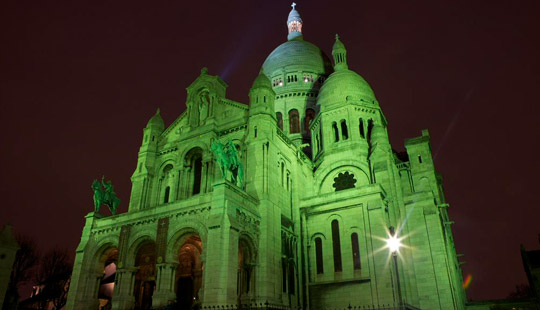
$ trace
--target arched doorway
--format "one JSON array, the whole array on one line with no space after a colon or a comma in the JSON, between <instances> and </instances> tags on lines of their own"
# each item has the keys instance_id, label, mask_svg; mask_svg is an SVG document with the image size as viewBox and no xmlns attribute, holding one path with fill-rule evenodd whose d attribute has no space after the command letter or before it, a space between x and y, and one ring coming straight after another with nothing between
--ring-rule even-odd
<instances>
[{"instance_id":1,"label":"arched doorway","mask_svg":"<svg viewBox=\"0 0 540 310\"><path fill-rule=\"evenodd\" d=\"M191 309L193 302L199 299L199 292L202 285L202 279L203 267L201 258L202 248L202 242L199 236L195 234L187 237L180 249L178 255L179 264L177 269L176 278L176 288L177 302L181 310L182 309Z\"/></svg>"},{"instance_id":2,"label":"arched doorway","mask_svg":"<svg viewBox=\"0 0 540 310\"><path fill-rule=\"evenodd\" d=\"M98 293L99 305L98 310L110 309L111 305L111 301L113 296L116 274L116 270L118 258L118 249L115 247L110 247L104 251L100 256L98 264L99 264L98 268L103 272L103 276L100 281L99 286Z\"/></svg>"},{"instance_id":3,"label":"arched doorway","mask_svg":"<svg viewBox=\"0 0 540 310\"><path fill-rule=\"evenodd\" d=\"M155 287L156 271L156 245L152 240L142 243L137 252L135 260L135 265L138 269L135 278L134 292L135 302L135 309L139 309L143 310L152 308L152 298Z\"/></svg>"}]
</instances>

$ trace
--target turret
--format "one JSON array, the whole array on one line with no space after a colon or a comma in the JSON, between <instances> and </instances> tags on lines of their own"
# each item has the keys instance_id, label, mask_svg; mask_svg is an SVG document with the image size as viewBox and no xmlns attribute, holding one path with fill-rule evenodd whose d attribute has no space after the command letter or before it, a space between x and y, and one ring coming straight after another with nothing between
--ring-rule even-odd
<instances>
[{"instance_id":1,"label":"turret","mask_svg":"<svg viewBox=\"0 0 540 310\"><path fill-rule=\"evenodd\" d=\"M160 114L160 109L157 109L156 113L149 121L147 125L144 129L144 134L143 143L141 147L141 151L146 150L155 149L159 135L163 132L164 128L164 122Z\"/></svg>"},{"instance_id":2,"label":"turret","mask_svg":"<svg viewBox=\"0 0 540 310\"><path fill-rule=\"evenodd\" d=\"M292 40L296 38L302 38L302 28L303 22L298 11L297 12L295 8L297 4L293 2L291 6L292 6L292 10L290 12L288 16L287 22L288 32L288 40Z\"/></svg>"},{"instance_id":3,"label":"turret","mask_svg":"<svg viewBox=\"0 0 540 310\"><path fill-rule=\"evenodd\" d=\"M147 207L147 195L148 195L151 182L149 182L154 176L155 163L157 155L157 149L159 137L164 130L164 122L160 114L160 110L157 109L156 114L148 121L147 125L143 130L143 141L139 151L137 165L136 169L131 177L132 185L132 189L129 207L129 211L135 211Z\"/></svg>"},{"instance_id":4,"label":"turret","mask_svg":"<svg viewBox=\"0 0 540 310\"><path fill-rule=\"evenodd\" d=\"M422 135L419 137L411 138L406 140L405 145L409 159L412 176L414 190L415 192L430 191L437 193L438 188L437 184L438 184L434 167L430 143L430 138L428 130L422 130Z\"/></svg>"},{"instance_id":5,"label":"turret","mask_svg":"<svg viewBox=\"0 0 540 310\"><path fill-rule=\"evenodd\" d=\"M343 70L347 70L348 68L346 54L347 54L346 49L344 45L339 39L339 35L337 33L335 37L335 42L332 49L332 53L334 60L334 70L336 71Z\"/></svg>"},{"instance_id":6,"label":"turret","mask_svg":"<svg viewBox=\"0 0 540 310\"><path fill-rule=\"evenodd\" d=\"M275 94L272 88L271 82L264 74L261 69L261 71L255 80L249 93L250 101L250 106L249 115L263 114L274 115L274 106Z\"/></svg>"}]
</instances>

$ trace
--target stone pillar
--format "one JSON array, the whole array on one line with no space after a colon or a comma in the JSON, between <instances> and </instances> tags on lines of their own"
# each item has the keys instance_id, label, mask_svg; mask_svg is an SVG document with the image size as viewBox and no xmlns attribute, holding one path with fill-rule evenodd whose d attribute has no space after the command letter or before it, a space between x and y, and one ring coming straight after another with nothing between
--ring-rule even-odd
<instances>
[{"instance_id":1,"label":"stone pillar","mask_svg":"<svg viewBox=\"0 0 540 310\"><path fill-rule=\"evenodd\" d=\"M130 309L134 307L135 302L134 295L133 296L134 290L135 276L139 268L134 267L132 268L118 268L116 272L115 286L114 293L112 301L112 309L115 310L126 309Z\"/></svg>"},{"instance_id":2,"label":"stone pillar","mask_svg":"<svg viewBox=\"0 0 540 310\"><path fill-rule=\"evenodd\" d=\"M204 282L204 301L205 306L229 304L236 304L237 300L237 291L238 247L238 242L239 232L232 224L228 213L227 202L228 187L235 186L225 181L222 181L214 185L214 189L212 208L208 223L208 233L206 251L207 257L211 257L206 263L203 280Z\"/></svg>"},{"instance_id":3,"label":"stone pillar","mask_svg":"<svg viewBox=\"0 0 540 310\"><path fill-rule=\"evenodd\" d=\"M176 295L174 290L175 286L175 281L176 269L178 265L177 263L163 263L161 264L156 264L157 271L156 284L156 289L153 295L153 299L152 306L156 308L164 307L168 305L170 301L176 301Z\"/></svg>"},{"instance_id":4,"label":"stone pillar","mask_svg":"<svg viewBox=\"0 0 540 310\"><path fill-rule=\"evenodd\" d=\"M183 167L177 171L176 185L175 192L176 192L175 197L175 201L177 200L181 200L185 198L184 193L184 191L185 183L183 179L185 174L185 168Z\"/></svg>"},{"instance_id":5,"label":"stone pillar","mask_svg":"<svg viewBox=\"0 0 540 310\"><path fill-rule=\"evenodd\" d=\"M394 282L394 277L393 273L392 262L388 262L389 253L387 249L378 252L378 250L386 247L385 241L374 237L373 236L386 236L387 226L386 215L384 209L385 205L382 197L374 197L368 200L367 205L367 210L369 222L369 230L371 234L370 246L368 255L371 261L369 265L369 274L373 275L371 279L372 286L371 287L373 299L372 304L385 304L392 303L396 301L395 297L396 289Z\"/></svg>"},{"instance_id":6,"label":"stone pillar","mask_svg":"<svg viewBox=\"0 0 540 310\"><path fill-rule=\"evenodd\" d=\"M193 187L192 175L191 170L192 170L191 167L187 166L189 167L185 167L184 172L183 182L184 186L183 185L184 191L184 198L187 198L191 196L192 195Z\"/></svg>"},{"instance_id":7,"label":"stone pillar","mask_svg":"<svg viewBox=\"0 0 540 310\"><path fill-rule=\"evenodd\" d=\"M86 251L89 243L91 239L91 235L90 235L94 222L103 217L100 213L91 212L86 217L86 222L82 232L81 241L76 250L75 263L74 261L71 283L69 288L68 297L65 308L66 310L77 309L93 309L94 301L97 306L97 294L93 294L96 288L96 273L92 274L88 268L90 256Z\"/></svg>"},{"instance_id":8,"label":"stone pillar","mask_svg":"<svg viewBox=\"0 0 540 310\"><path fill-rule=\"evenodd\" d=\"M206 158L202 160L201 177L201 183L200 187L201 187L200 193L206 193L207 191L207 183L208 161Z\"/></svg>"},{"instance_id":9,"label":"stone pillar","mask_svg":"<svg viewBox=\"0 0 540 310\"><path fill-rule=\"evenodd\" d=\"M207 175L207 182L206 180L207 188L207 192L211 192L213 189L212 185L214 181L214 177L215 161L211 156L208 160Z\"/></svg>"}]
</instances>

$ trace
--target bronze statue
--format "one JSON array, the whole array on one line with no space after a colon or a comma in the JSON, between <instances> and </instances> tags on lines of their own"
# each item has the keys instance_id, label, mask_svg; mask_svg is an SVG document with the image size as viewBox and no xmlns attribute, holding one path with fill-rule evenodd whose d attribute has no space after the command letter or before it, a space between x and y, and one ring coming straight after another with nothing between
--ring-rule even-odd
<instances>
[{"instance_id":1,"label":"bronze statue","mask_svg":"<svg viewBox=\"0 0 540 310\"><path fill-rule=\"evenodd\" d=\"M222 174L223 178L234 183L236 185L241 188L243 187L243 166L240 160L235 144L231 140L227 144L223 144L218 141L214 141L211 146L211 149L215 156L219 167Z\"/></svg>"},{"instance_id":2,"label":"bronze statue","mask_svg":"<svg viewBox=\"0 0 540 310\"><path fill-rule=\"evenodd\" d=\"M114 188L110 180L106 183L104 182L104 178L100 182L95 179L94 180L91 187L94 192L93 200L94 199L95 212L99 212L101 205L107 205L112 214L115 215L117 214L116 211L119 204L120 200L116 195Z\"/></svg>"}]
</instances>

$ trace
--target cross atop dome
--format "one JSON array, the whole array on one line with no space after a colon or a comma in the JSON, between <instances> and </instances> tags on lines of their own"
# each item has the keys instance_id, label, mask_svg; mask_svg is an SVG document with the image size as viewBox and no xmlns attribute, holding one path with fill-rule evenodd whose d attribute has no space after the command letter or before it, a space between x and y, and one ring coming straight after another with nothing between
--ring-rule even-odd
<instances>
[{"instance_id":1,"label":"cross atop dome","mask_svg":"<svg viewBox=\"0 0 540 310\"><path fill-rule=\"evenodd\" d=\"M288 40L291 40L302 36L302 28L303 22L297 10L296 12L296 5L297 5L294 1L291 5L292 9L289 14L288 17L287 23L288 29Z\"/></svg>"}]
</instances>

